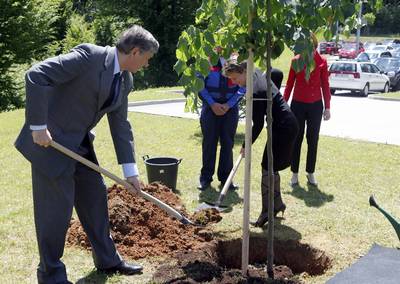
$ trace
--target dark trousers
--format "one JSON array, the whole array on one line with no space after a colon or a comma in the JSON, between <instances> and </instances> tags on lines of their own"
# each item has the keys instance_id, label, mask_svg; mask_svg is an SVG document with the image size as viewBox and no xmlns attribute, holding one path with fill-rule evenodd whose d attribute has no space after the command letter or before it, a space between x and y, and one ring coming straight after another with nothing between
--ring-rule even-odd
<instances>
[{"instance_id":1,"label":"dark trousers","mask_svg":"<svg viewBox=\"0 0 400 284\"><path fill-rule=\"evenodd\" d=\"M58 283L67 279L65 266L61 260L63 254L66 234L74 205L80 221L91 243L94 261L96 268L108 268L116 265L121 262L121 258L116 250L114 243L110 236L106 186L100 174L77 162L73 171L68 171L56 179L52 179L32 166L34 214L40 261L37 273L39 283Z\"/></svg>"},{"instance_id":2,"label":"dark trousers","mask_svg":"<svg viewBox=\"0 0 400 284\"><path fill-rule=\"evenodd\" d=\"M323 111L323 105L322 100L312 103L305 103L294 101L292 101L291 106L292 111L295 115L298 121L299 127L299 133L297 137L293 151L293 157L291 165L291 171L294 173L298 173L299 169L300 156L301 152L301 147L303 139L305 128L306 126L307 151L306 172L310 173L314 173L317 155L318 142L321 122Z\"/></svg>"},{"instance_id":3,"label":"dark trousers","mask_svg":"<svg viewBox=\"0 0 400 284\"><path fill-rule=\"evenodd\" d=\"M216 156L218 141L220 142L220 152L217 175L220 182L225 183L233 166L233 155L232 151L234 144L234 138L238 123L238 107L231 108L225 115L221 116L215 115L210 107L203 107L201 114L200 121L203 136L202 147L202 167L200 177L200 183L206 184L207 183L211 183L213 174L215 170Z\"/></svg>"}]
</instances>

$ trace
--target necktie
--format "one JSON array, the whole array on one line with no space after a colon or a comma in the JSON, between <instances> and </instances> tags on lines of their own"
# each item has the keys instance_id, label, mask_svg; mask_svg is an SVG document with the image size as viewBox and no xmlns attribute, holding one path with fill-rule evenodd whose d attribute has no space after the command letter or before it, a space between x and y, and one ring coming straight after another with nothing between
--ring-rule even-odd
<instances>
[{"instance_id":1,"label":"necktie","mask_svg":"<svg viewBox=\"0 0 400 284\"><path fill-rule=\"evenodd\" d=\"M113 104L115 104L118 98L120 89L121 77L119 72L115 74L112 82L109 95L103 106L103 109L112 105Z\"/></svg>"}]
</instances>

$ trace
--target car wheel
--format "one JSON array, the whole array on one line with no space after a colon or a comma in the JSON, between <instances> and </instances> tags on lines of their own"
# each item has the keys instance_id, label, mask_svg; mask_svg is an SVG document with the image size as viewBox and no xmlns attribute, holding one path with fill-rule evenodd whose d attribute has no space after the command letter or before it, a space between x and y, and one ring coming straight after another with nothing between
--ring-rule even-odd
<instances>
[{"instance_id":1,"label":"car wheel","mask_svg":"<svg viewBox=\"0 0 400 284\"><path fill-rule=\"evenodd\" d=\"M383 90L383 93L388 93L389 91L389 83L386 83Z\"/></svg>"},{"instance_id":2,"label":"car wheel","mask_svg":"<svg viewBox=\"0 0 400 284\"><path fill-rule=\"evenodd\" d=\"M369 83L367 83L361 92L361 95L367 97L369 93Z\"/></svg>"},{"instance_id":3,"label":"car wheel","mask_svg":"<svg viewBox=\"0 0 400 284\"><path fill-rule=\"evenodd\" d=\"M335 89L330 89L331 96L332 95L334 95L336 91Z\"/></svg>"}]
</instances>

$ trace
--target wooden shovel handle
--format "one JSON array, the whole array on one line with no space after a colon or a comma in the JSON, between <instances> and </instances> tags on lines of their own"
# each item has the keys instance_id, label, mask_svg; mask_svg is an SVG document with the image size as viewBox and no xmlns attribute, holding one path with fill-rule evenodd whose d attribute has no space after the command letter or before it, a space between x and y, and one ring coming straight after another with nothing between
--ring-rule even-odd
<instances>
[{"instance_id":1,"label":"wooden shovel handle","mask_svg":"<svg viewBox=\"0 0 400 284\"><path fill-rule=\"evenodd\" d=\"M239 166L243 157L242 154L240 154L235 163L226 181L218 199L216 203L217 206L219 206L222 202L226 193Z\"/></svg>"},{"instance_id":2,"label":"wooden shovel handle","mask_svg":"<svg viewBox=\"0 0 400 284\"><path fill-rule=\"evenodd\" d=\"M53 140L50 143L51 146L66 155L73 159L78 161L90 168L106 176L114 181L119 184L125 187L126 189L135 194L139 194L140 196L156 205L173 217L184 223L188 220L185 217L177 211L168 205L164 203L158 199L147 193L139 189L134 189L133 185L113 174L107 170L103 168L63 146Z\"/></svg>"}]
</instances>

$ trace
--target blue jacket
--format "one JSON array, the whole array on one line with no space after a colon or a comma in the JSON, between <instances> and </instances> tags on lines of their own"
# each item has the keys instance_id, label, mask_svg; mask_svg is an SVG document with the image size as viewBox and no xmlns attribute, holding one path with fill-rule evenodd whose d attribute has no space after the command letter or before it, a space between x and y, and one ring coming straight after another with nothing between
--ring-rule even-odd
<instances>
[{"instance_id":1,"label":"blue jacket","mask_svg":"<svg viewBox=\"0 0 400 284\"><path fill-rule=\"evenodd\" d=\"M203 101L203 106L210 106L215 103L220 103L222 104L227 103L230 108L236 106L243 96L243 92L238 92L239 88L237 85L229 86L228 82L228 78L223 76L220 71L211 71L208 75L205 80L205 89L201 90L199 94Z\"/></svg>"}]
</instances>

